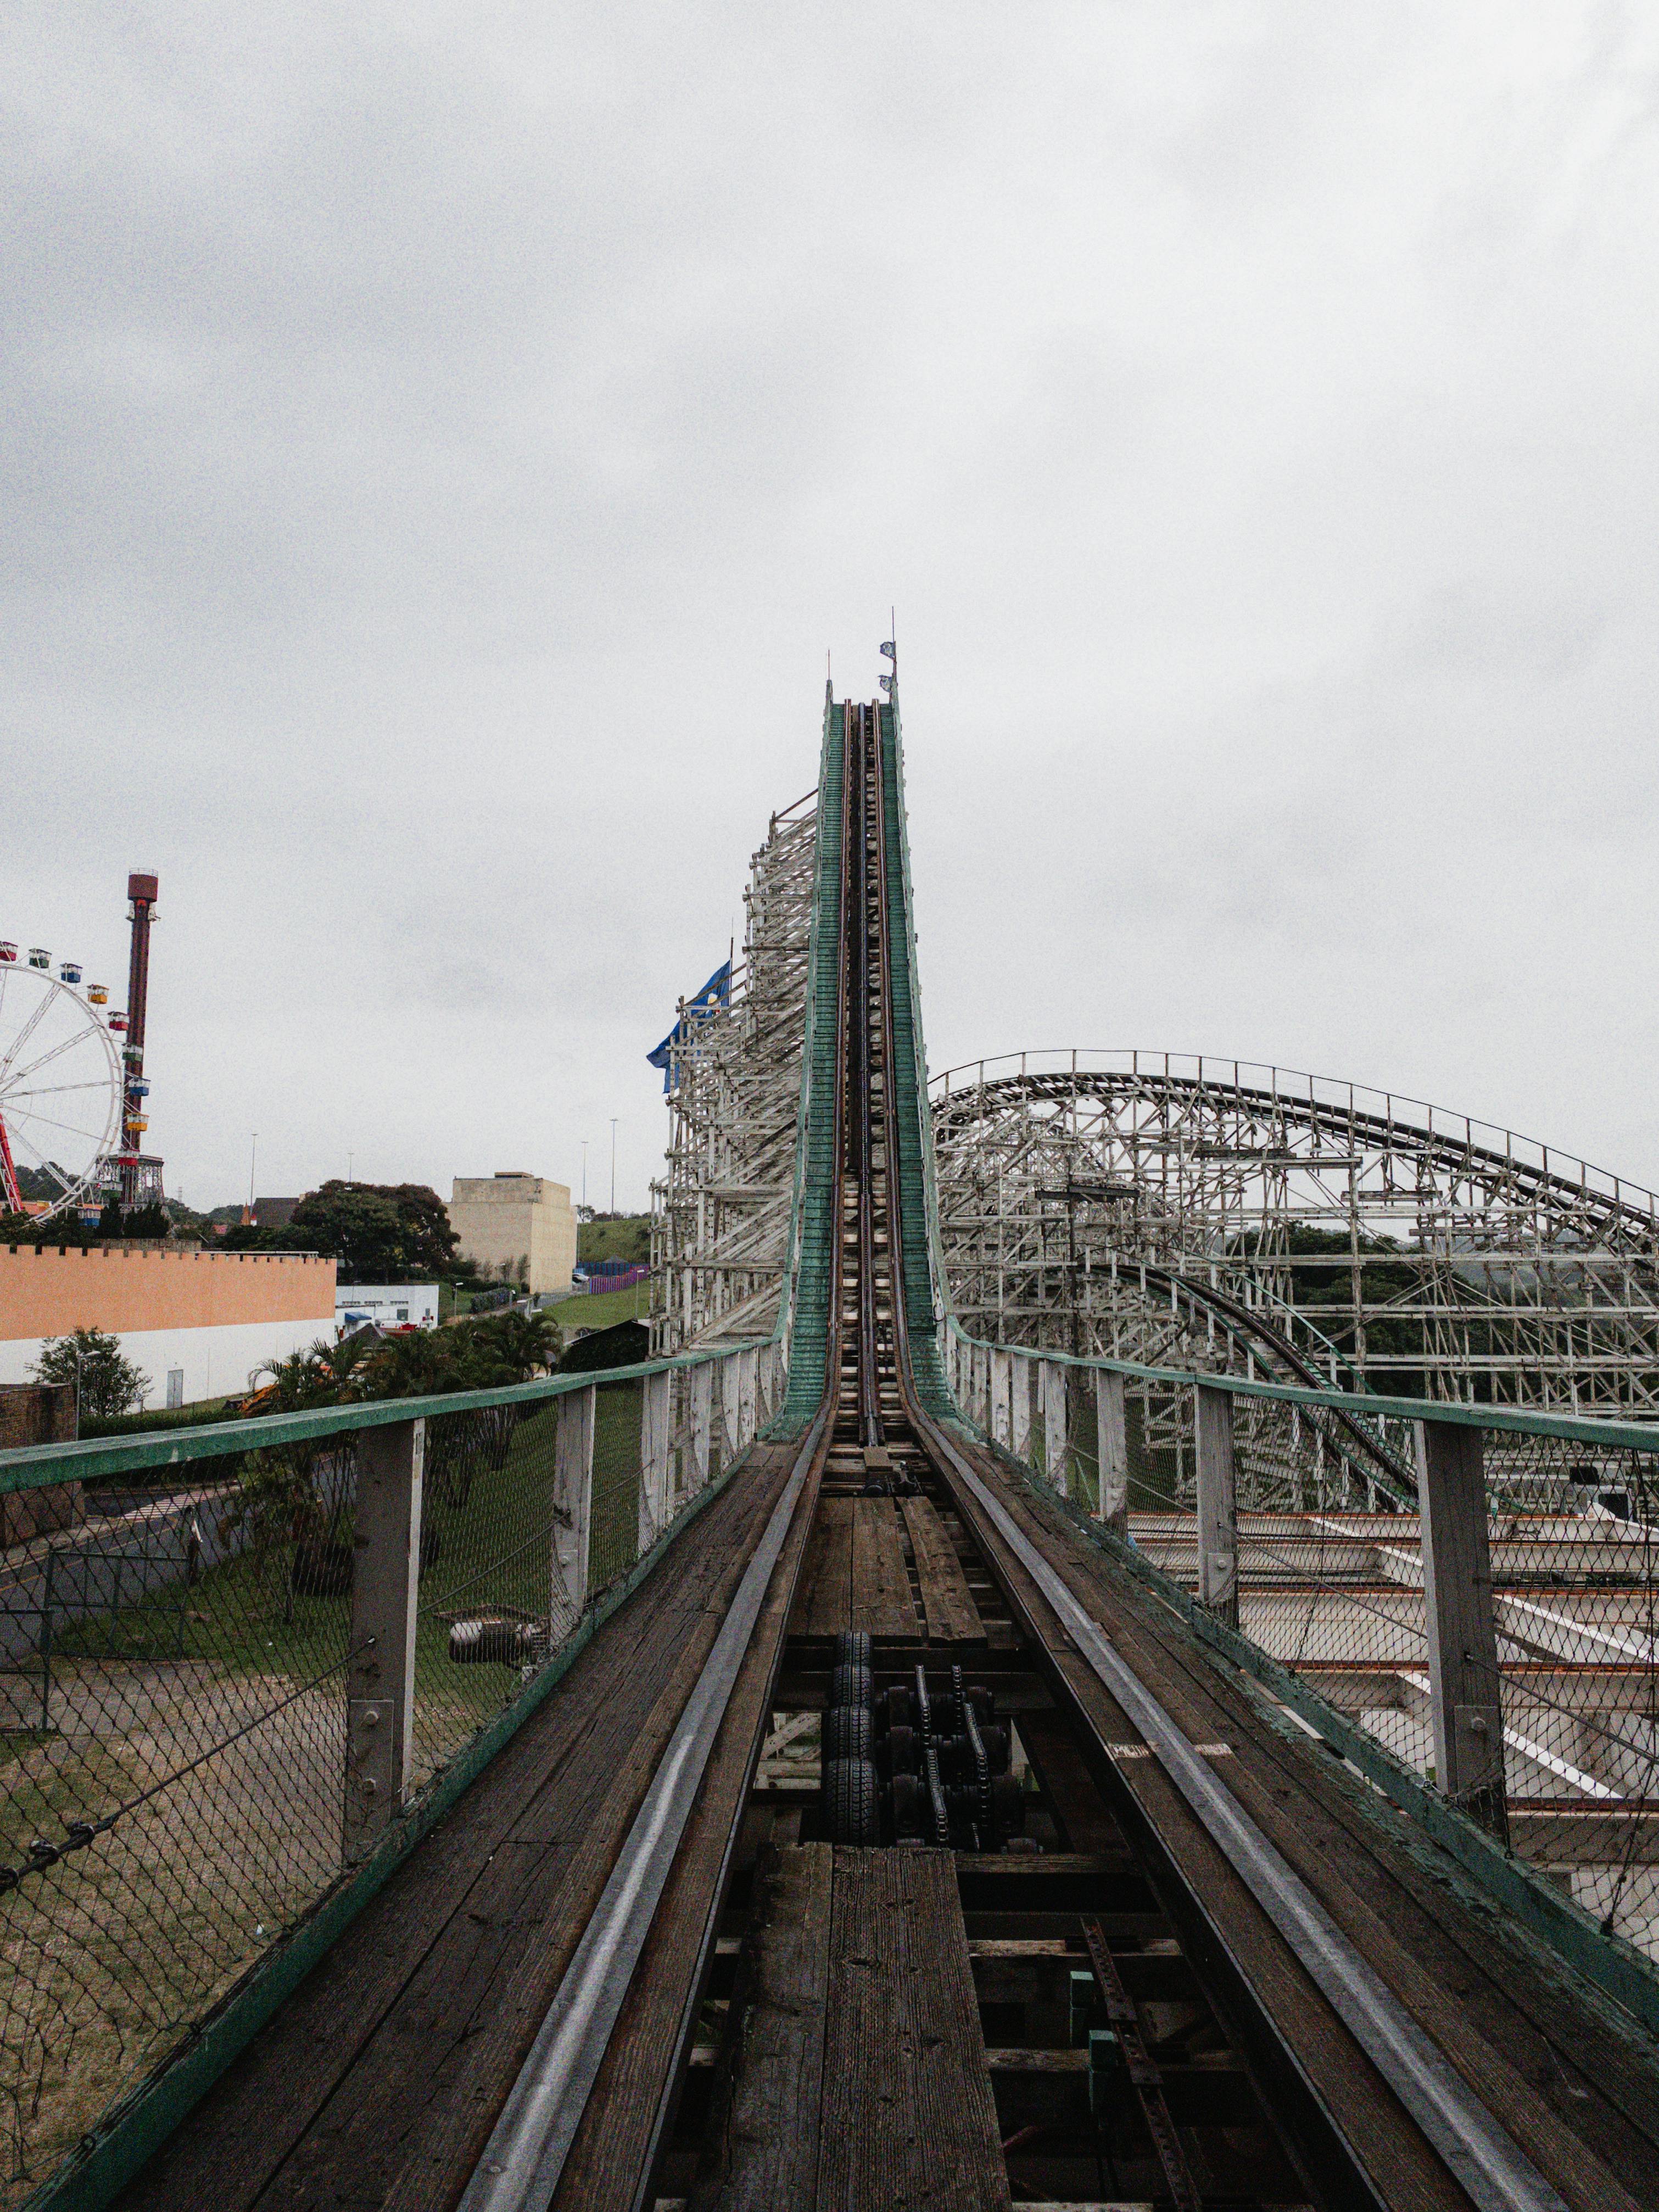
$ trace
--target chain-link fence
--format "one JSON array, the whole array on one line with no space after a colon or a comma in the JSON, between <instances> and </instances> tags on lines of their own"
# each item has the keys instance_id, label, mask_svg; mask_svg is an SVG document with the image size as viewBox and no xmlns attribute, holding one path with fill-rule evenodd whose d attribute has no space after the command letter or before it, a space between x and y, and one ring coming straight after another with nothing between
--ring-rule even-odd
<instances>
[{"instance_id":1,"label":"chain-link fence","mask_svg":"<svg viewBox=\"0 0 1659 2212\"><path fill-rule=\"evenodd\" d=\"M1659 1444L1612 1424L1527 1415L1425 1406L1420 1419L1328 1394L1082 1361L952 1340L957 1403L1000 1445L1085 1512L1108 1520L1138 1552L1539 1872L1611 1932L1659 1959Z\"/></svg>"},{"instance_id":2,"label":"chain-link fence","mask_svg":"<svg viewBox=\"0 0 1659 2212\"><path fill-rule=\"evenodd\" d=\"M514 1706L682 1513L727 1472L776 1401L775 1346L712 1358L412 1404L423 1418L388 1421L386 1406L270 1420L263 1447L215 1452L212 1430L192 1431L183 1464L146 1465L143 1446L58 1447L0 1461L0 1492L34 1486L97 1455L70 1525L11 1547L0 1559L0 1897L6 1972L0 1983L0 2202L17 2203L94 2124L112 2098L160 2060L273 1944L379 1848L485 1729Z\"/></svg>"}]
</instances>

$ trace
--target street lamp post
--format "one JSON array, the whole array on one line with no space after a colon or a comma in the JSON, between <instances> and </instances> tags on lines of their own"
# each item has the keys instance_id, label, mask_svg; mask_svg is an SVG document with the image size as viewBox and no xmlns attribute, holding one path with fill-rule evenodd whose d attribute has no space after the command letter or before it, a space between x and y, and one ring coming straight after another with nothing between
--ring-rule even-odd
<instances>
[{"instance_id":1,"label":"street lamp post","mask_svg":"<svg viewBox=\"0 0 1659 2212\"><path fill-rule=\"evenodd\" d=\"M617 1210L616 1190L616 1134L618 1117L612 1117L611 1122L612 1133L611 1141L611 1212L614 1218Z\"/></svg>"}]
</instances>

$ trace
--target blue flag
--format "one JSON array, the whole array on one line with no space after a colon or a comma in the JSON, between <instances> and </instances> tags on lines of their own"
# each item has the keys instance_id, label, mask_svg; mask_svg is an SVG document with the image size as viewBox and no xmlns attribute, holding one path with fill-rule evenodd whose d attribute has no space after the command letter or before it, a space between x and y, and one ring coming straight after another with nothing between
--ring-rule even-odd
<instances>
[{"instance_id":1,"label":"blue flag","mask_svg":"<svg viewBox=\"0 0 1659 2212\"><path fill-rule=\"evenodd\" d=\"M729 959L714 972L698 993L687 999L684 1015L658 1047L647 1055L650 1064L664 1070L664 1091L676 1088L678 1080L678 1054L690 1038L694 1024L712 1018L729 1005L732 964Z\"/></svg>"}]
</instances>

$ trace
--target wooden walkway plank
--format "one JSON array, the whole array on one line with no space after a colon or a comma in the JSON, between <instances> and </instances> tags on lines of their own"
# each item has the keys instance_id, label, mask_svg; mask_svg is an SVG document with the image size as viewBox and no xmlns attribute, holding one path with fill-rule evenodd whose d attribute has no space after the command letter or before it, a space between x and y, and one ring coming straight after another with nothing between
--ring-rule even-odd
<instances>
[{"instance_id":1,"label":"wooden walkway plank","mask_svg":"<svg viewBox=\"0 0 1659 2212\"><path fill-rule=\"evenodd\" d=\"M919 1577L928 1641L946 1643L985 1642L985 1628L957 1554L931 1498L914 1496L902 1500L903 1520L911 1541Z\"/></svg>"},{"instance_id":2,"label":"wooden walkway plank","mask_svg":"<svg viewBox=\"0 0 1659 2212\"><path fill-rule=\"evenodd\" d=\"M380 2203L417 2143L444 2076L496 2015L550 1911L559 1924L594 1878L583 1849L648 1778L648 1759L625 1772L617 1746L631 1728L656 1739L664 1705L676 1712L709 1638L777 1480L766 1476L726 1492L676 1545L646 1586L600 1630L565 1679L118 2199L124 2212L241 2212L336 2204L344 2170L364 2203Z\"/></svg>"},{"instance_id":3,"label":"wooden walkway plank","mask_svg":"<svg viewBox=\"0 0 1659 2212\"><path fill-rule=\"evenodd\" d=\"M692 2193L690 2212L813 2212L817 2198L832 1900L833 1850L826 1844L806 1844L769 1854L761 1869L730 2108L723 2132L724 2172Z\"/></svg>"},{"instance_id":4,"label":"wooden walkway plank","mask_svg":"<svg viewBox=\"0 0 1659 2212\"><path fill-rule=\"evenodd\" d=\"M945 1851L836 1850L817 2212L1011 2212L1011 2202L952 1857Z\"/></svg>"},{"instance_id":5,"label":"wooden walkway plank","mask_svg":"<svg viewBox=\"0 0 1659 2212\"><path fill-rule=\"evenodd\" d=\"M900 1531L901 1524L890 1497L853 1499L852 1628L878 1637L914 1640L918 1625Z\"/></svg>"},{"instance_id":6,"label":"wooden walkway plank","mask_svg":"<svg viewBox=\"0 0 1659 2212\"><path fill-rule=\"evenodd\" d=\"M821 1499L811 1553L808 1558L799 1607L797 1632L810 1638L831 1638L852 1626L854 1499L830 1496Z\"/></svg>"},{"instance_id":7,"label":"wooden walkway plank","mask_svg":"<svg viewBox=\"0 0 1659 2212\"><path fill-rule=\"evenodd\" d=\"M719 1905L734 1831L769 1723L777 1660L790 1613L815 1502L814 1477L781 1554L689 1821L605 2054L564 2165L554 2201L556 2212L631 2212L636 2203L657 2122L670 2094L690 2013L699 1955ZM423 2212L449 2198L411 2196L386 2212ZM797 1447L779 1446L793 1462Z\"/></svg>"},{"instance_id":8,"label":"wooden walkway plank","mask_svg":"<svg viewBox=\"0 0 1659 2212\"><path fill-rule=\"evenodd\" d=\"M1364 1792L1340 1783L1322 1753L1270 1727L1249 1694L1136 1583L1085 1544L1046 1503L1010 1486L1002 1499L1191 1741L1229 1742L1226 1784L1372 1966L1392 1987L1547 2179L1583 2212L1632 2212L1626 2180L1651 2167L1656 2130L1650 2090L1637 2109L1615 2116L1601 2099L1603 2080L1620 2071L1620 2040L1583 2004L1561 2005L1544 2033L1527 2016L1559 1989L1554 1969L1528 1970L1484 1912L1468 1911L1454 1884L1414 1863L1413 1838L1393 1832ZM1460 2194L1450 2175L1403 2114L1381 2126L1369 2069L1338 2016L1273 1928L1253 1911L1239 1878L1153 1759L1124 1763L1117 1771L1233 1945L1239 1963L1340 2123L1366 2135L1373 2177L1390 2200L1448 2203ZM1108 1734L1125 1726L1118 1709L1058 1626L1042 1632L1057 1666ZM1002 1547L967 1499L963 1516L992 1559ZM1023 1567L1002 1555L1011 1585L1030 1591ZM1506 2003L1493 2005L1482 1984L1488 1976L1504 1984ZM1581 2044L1572 2049L1557 2025L1571 2016ZM1640 2154L1621 2124L1632 2119L1647 2139ZM1583 2041L1596 2043L1594 2073L1583 2067Z\"/></svg>"}]
</instances>

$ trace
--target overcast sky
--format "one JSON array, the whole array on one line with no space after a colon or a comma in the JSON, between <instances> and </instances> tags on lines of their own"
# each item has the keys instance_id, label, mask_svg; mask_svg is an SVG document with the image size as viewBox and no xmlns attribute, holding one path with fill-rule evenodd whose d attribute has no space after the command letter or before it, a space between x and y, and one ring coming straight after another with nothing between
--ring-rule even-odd
<instances>
[{"instance_id":1,"label":"overcast sky","mask_svg":"<svg viewBox=\"0 0 1659 2212\"><path fill-rule=\"evenodd\" d=\"M202 1206L245 1194L254 1129L261 1191L295 1193L331 1174L427 1181L524 1167L609 1196L610 1117L618 1116L618 1200L643 1205L665 1131L649 1048L723 952L766 817L813 783L826 648L839 691L870 696L896 603L927 1034L933 1066L1027 1045L1138 1045L1263 1059L1413 1091L1659 1185L1659 757L1655 752L1659 19L1650 8L1559 4L1127 4L549 5L13 0L0 56L5 200L1 933L82 957L124 993L125 872L159 872L149 1062L168 1189Z\"/></svg>"}]
</instances>

